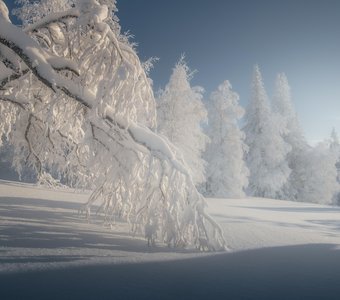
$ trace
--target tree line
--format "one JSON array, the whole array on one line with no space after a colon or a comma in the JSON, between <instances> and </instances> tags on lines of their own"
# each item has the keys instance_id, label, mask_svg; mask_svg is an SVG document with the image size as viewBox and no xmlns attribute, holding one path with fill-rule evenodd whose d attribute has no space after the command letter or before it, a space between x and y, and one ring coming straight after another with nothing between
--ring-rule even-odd
<instances>
[{"instance_id":1,"label":"tree line","mask_svg":"<svg viewBox=\"0 0 340 300\"><path fill-rule=\"evenodd\" d=\"M331 138L313 147L309 145L303 133L292 100L288 79L284 73L277 74L274 93L270 102L265 89L259 66L254 67L251 89L251 97L246 110L239 105L239 97L228 80L222 82L205 102L202 87L191 87L190 82L192 73L182 57L174 68L168 84L160 91L157 99L158 111L158 130L168 138L181 152L193 175L197 187L207 196L225 198L250 196L329 204L338 204L339 184L339 141L335 131L332 132Z\"/></svg>"}]
</instances>

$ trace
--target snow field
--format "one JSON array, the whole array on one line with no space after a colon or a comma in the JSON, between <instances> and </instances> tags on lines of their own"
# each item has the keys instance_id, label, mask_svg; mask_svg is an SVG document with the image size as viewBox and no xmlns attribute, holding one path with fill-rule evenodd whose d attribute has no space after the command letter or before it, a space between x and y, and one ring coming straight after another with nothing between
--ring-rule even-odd
<instances>
[{"instance_id":1,"label":"snow field","mask_svg":"<svg viewBox=\"0 0 340 300\"><path fill-rule=\"evenodd\" d=\"M90 193L67 190L51 190L32 185L1 181L0 186L0 250L2 261L0 268L0 272L10 272L32 270L41 270L77 266L103 264L114 264L159 261L216 255L216 253L200 253L195 250L185 250L169 248L159 243L154 247L148 247L142 232L137 236L131 236L128 224L117 219L114 225L105 224L103 217L92 215L90 224L78 211L82 204L86 202ZM233 252L237 252L252 249L309 244L329 244L340 247L340 208L320 205L258 198L246 198L244 199L207 199L208 204L207 211L223 228L228 247Z\"/></svg>"},{"instance_id":2,"label":"snow field","mask_svg":"<svg viewBox=\"0 0 340 300\"><path fill-rule=\"evenodd\" d=\"M144 236L131 236L128 224L118 221L111 227L105 226L102 217L93 218L90 224L78 214L78 207L87 200L88 194L62 190L55 191L31 185L0 181L0 299L10 300L15 299L141 299L277 299L318 299L337 300L340 292L338 281L340 273L340 209L335 207L258 198L242 199L207 199L207 210L223 228L230 252L210 253L200 253L194 250L185 250L169 248L157 243L155 247L148 247Z\"/></svg>"}]
</instances>

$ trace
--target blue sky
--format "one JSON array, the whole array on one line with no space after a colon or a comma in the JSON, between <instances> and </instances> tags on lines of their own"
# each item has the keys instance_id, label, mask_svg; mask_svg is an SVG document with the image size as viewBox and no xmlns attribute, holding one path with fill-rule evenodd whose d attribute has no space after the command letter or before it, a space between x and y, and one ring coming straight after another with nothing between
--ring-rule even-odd
<instances>
[{"instance_id":1,"label":"blue sky","mask_svg":"<svg viewBox=\"0 0 340 300\"><path fill-rule=\"evenodd\" d=\"M293 100L303 128L309 141L313 143L328 137L333 125L340 134L340 0L228 0L117 0L118 12L123 31L129 30L135 37L133 41L138 43L138 51L142 61L154 55L160 58L151 74L155 90L165 85L169 78L171 70L182 53L186 54L188 65L197 71L192 84L203 86L206 90L206 97L225 79L230 80L236 92L240 94L242 105L246 106L249 99L253 65L259 63L267 91L270 97L276 74L280 72L285 72L291 85Z\"/></svg>"},{"instance_id":2,"label":"blue sky","mask_svg":"<svg viewBox=\"0 0 340 300\"><path fill-rule=\"evenodd\" d=\"M151 74L156 89L165 85L171 73L171 69L182 53L186 54L188 64L193 69L198 69L192 84L202 85L206 90L206 97L222 80L229 79L235 89L240 95L242 105L246 105L249 99L253 64L259 64L263 75L267 92L271 96L276 73L285 72L291 85L293 100L303 128L309 141L314 142L328 137L333 125L340 133L340 0L284 0L213 0L209 1L195 0L130 0L118 1L119 16L124 31L128 30L135 35L134 41L139 44L138 50L142 60L156 55L160 60Z\"/></svg>"}]
</instances>

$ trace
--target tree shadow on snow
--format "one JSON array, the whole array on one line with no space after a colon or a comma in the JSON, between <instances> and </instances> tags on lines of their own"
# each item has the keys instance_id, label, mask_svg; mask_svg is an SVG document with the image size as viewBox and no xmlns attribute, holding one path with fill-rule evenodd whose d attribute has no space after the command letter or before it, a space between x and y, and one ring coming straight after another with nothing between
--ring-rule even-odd
<instances>
[{"instance_id":1,"label":"tree shadow on snow","mask_svg":"<svg viewBox=\"0 0 340 300\"><path fill-rule=\"evenodd\" d=\"M278 300L285 299L293 300L298 299L339 299L340 291L339 279L340 275L340 251L335 249L334 245L322 244L269 248L233 253L226 253L183 260L152 263L90 266L49 271L15 274L0 275L0 288L3 299L110 299L205 299L274 299Z\"/></svg>"},{"instance_id":2,"label":"tree shadow on snow","mask_svg":"<svg viewBox=\"0 0 340 300\"><path fill-rule=\"evenodd\" d=\"M9 223L5 225L0 225L0 247L9 248L16 248L75 249L73 248L113 251L145 252L149 253L164 252L190 252L186 250L176 250L165 247L148 247L144 238L134 238L129 231L127 224L125 224L125 230L115 231L115 227L111 229L103 226L104 222L102 218L93 217L93 221L89 225L84 216L80 216L78 212L80 205L76 203L61 201L54 201L35 199L0 197L0 216L1 220ZM13 256L10 262L16 262ZM32 263L36 259L32 256Z\"/></svg>"}]
</instances>

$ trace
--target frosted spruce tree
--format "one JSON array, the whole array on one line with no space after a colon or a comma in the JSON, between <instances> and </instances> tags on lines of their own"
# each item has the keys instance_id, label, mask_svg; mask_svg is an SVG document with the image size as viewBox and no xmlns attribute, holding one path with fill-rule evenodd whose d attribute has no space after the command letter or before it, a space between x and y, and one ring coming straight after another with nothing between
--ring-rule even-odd
<instances>
[{"instance_id":1,"label":"frosted spruce tree","mask_svg":"<svg viewBox=\"0 0 340 300\"><path fill-rule=\"evenodd\" d=\"M306 147L307 143L300 125L298 119L297 115L294 108L291 97L291 89L289 85L287 77L283 72L277 75L275 83L275 88L273 100L272 104L273 112L277 114L277 117L280 123L281 121L281 126L285 128L284 138L291 146L295 148L302 149Z\"/></svg>"},{"instance_id":2,"label":"frosted spruce tree","mask_svg":"<svg viewBox=\"0 0 340 300\"><path fill-rule=\"evenodd\" d=\"M276 121L271 111L261 74L258 66L255 66L253 75L251 100L246 110L244 131L246 135L245 141L249 148L249 150L246 156L247 165L250 171L248 192L253 196L273 198L279 198L282 193L282 190L288 179L290 172L286 158L290 150L290 146L282 139L283 129Z\"/></svg>"},{"instance_id":3,"label":"frosted spruce tree","mask_svg":"<svg viewBox=\"0 0 340 300\"><path fill-rule=\"evenodd\" d=\"M244 113L244 109L239 105L239 95L233 91L230 82L226 80L211 94L208 106L208 117L209 121L208 134L211 141L208 145L205 157L208 164L207 171L207 177L206 192L208 196L230 198L241 197L245 196L244 191L248 184L249 171L245 164L244 157L244 152L247 151L247 147L244 143L245 134L239 129L238 123L239 119L243 117Z\"/></svg>"},{"instance_id":4,"label":"frosted spruce tree","mask_svg":"<svg viewBox=\"0 0 340 300\"><path fill-rule=\"evenodd\" d=\"M335 169L336 160L335 151L330 151L324 142L313 148L308 145L298 121L297 115L292 104L290 88L287 78L284 74L278 74L276 80L273 101L273 110L276 114L277 122L284 129L283 134L283 138L288 145L292 148L287 157L289 166L291 172L287 182L284 187L282 197L290 200L328 204L333 202L334 195L338 189L336 179L336 167Z\"/></svg>"},{"instance_id":5,"label":"frosted spruce tree","mask_svg":"<svg viewBox=\"0 0 340 300\"><path fill-rule=\"evenodd\" d=\"M329 149L328 143L323 142L312 148L307 149L299 158L298 163L301 167L297 168L296 172L298 197L297 201L310 202L324 204L332 204L337 202L334 197L339 191L339 184L337 181L337 174L336 163L338 158L336 154Z\"/></svg>"},{"instance_id":6,"label":"frosted spruce tree","mask_svg":"<svg viewBox=\"0 0 340 300\"><path fill-rule=\"evenodd\" d=\"M303 163L305 161L304 157L306 152L310 148L305 138L297 117L291 98L291 90L286 75L283 73L277 75L273 100L273 111L277 120L277 122L283 130L283 138L286 143L290 145L291 149L287 156L289 168L292 169L288 180L284 187L282 196L284 199L295 200L299 200L302 182L299 174L302 174L305 167ZM298 169L302 168L302 170Z\"/></svg>"},{"instance_id":7,"label":"frosted spruce tree","mask_svg":"<svg viewBox=\"0 0 340 300\"><path fill-rule=\"evenodd\" d=\"M191 87L190 83L193 73L191 73L187 65L182 57L174 68L169 81L164 90L160 91L158 99L158 129L160 133L166 136L169 140L177 149L178 153L182 154L185 162L192 176L195 186L205 182L205 162L202 158L203 152L209 139L202 130L201 124L206 121L207 116L207 112L202 102L204 89L198 86Z\"/></svg>"},{"instance_id":8,"label":"frosted spruce tree","mask_svg":"<svg viewBox=\"0 0 340 300\"><path fill-rule=\"evenodd\" d=\"M50 170L62 175L72 186L85 186L93 191L83 210L90 221L93 204L99 203L98 213L103 214L107 223L116 215L122 217L131 225L132 232L142 234L152 227L152 237L170 245L203 248L208 250L224 248L224 240L219 227L204 210L205 202L203 196L198 193L189 171L171 143L164 137L156 133L157 126L155 101L149 79L134 49L126 37L120 33L117 19L115 1L103 0L77 0L71 1L41 0L39 5L26 0L22 1L23 7L16 12L23 21L23 27L18 27L10 22L6 5L0 0L0 140L4 139L14 148L13 163L19 172L23 164L31 165L40 181L54 184Z\"/></svg>"},{"instance_id":9,"label":"frosted spruce tree","mask_svg":"<svg viewBox=\"0 0 340 300\"><path fill-rule=\"evenodd\" d=\"M329 142L329 147L332 154L333 155L335 156L336 161L335 165L337 172L337 174L336 179L338 184L340 184L340 143L338 135L335 129L336 128L333 128L331 134ZM334 194L333 199L334 204L340 205L340 190L339 190Z\"/></svg>"}]
</instances>

